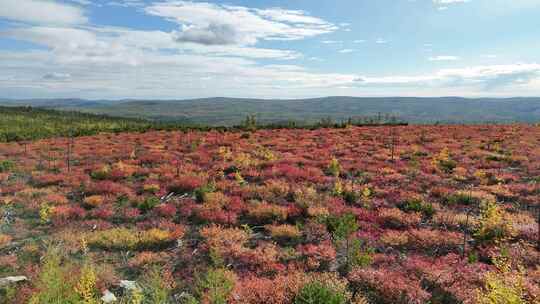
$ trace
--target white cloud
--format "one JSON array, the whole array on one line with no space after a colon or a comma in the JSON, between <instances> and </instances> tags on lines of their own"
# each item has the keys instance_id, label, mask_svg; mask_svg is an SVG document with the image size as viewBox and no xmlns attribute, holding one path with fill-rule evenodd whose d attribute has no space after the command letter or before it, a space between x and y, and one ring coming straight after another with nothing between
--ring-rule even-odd
<instances>
[{"instance_id":1,"label":"white cloud","mask_svg":"<svg viewBox=\"0 0 540 304\"><path fill-rule=\"evenodd\" d=\"M68 5L53 1L37 0L2 0L0 3L0 18L4 18L10 20L37 24L50 25L64 25L83 24L88 21L83 12L79 7Z\"/></svg>"},{"instance_id":2,"label":"white cloud","mask_svg":"<svg viewBox=\"0 0 540 304\"><path fill-rule=\"evenodd\" d=\"M438 56L433 56L428 58L429 61L456 61L460 60L460 57L454 56L444 55L440 55Z\"/></svg>"},{"instance_id":3,"label":"white cloud","mask_svg":"<svg viewBox=\"0 0 540 304\"><path fill-rule=\"evenodd\" d=\"M141 50L172 50L176 52L187 52L219 56L232 56L253 58L290 59L299 58L303 56L296 51L227 45L204 45L193 43L180 44L175 42L175 34L161 31L140 31L120 28L100 27L87 27L77 28L55 27L34 27L16 28L0 32L0 37L8 37L31 42L48 47L59 57L64 61L92 60L94 62L109 62L113 60L134 64L141 61Z\"/></svg>"},{"instance_id":4,"label":"white cloud","mask_svg":"<svg viewBox=\"0 0 540 304\"><path fill-rule=\"evenodd\" d=\"M380 44L384 44L388 43L388 41L384 39L380 38L378 38L375 42L375 43Z\"/></svg>"},{"instance_id":5,"label":"white cloud","mask_svg":"<svg viewBox=\"0 0 540 304\"><path fill-rule=\"evenodd\" d=\"M309 16L306 12L298 10L287 10L279 8L273 8L275 9L254 10L260 15L266 17L275 21L292 23L299 24L311 24L324 26L328 26L329 23L319 18L315 17ZM346 25L340 24L340 26L348 26Z\"/></svg>"},{"instance_id":6,"label":"white cloud","mask_svg":"<svg viewBox=\"0 0 540 304\"><path fill-rule=\"evenodd\" d=\"M338 53L342 53L342 54L355 52L355 50L353 49L343 49L338 51L340 52Z\"/></svg>"},{"instance_id":7,"label":"white cloud","mask_svg":"<svg viewBox=\"0 0 540 304\"><path fill-rule=\"evenodd\" d=\"M304 11L286 10L278 8L265 10L236 6L220 5L202 2L172 1L168 2L155 3L144 9L149 14L162 17L175 22L182 26L181 30L175 34L178 42L197 43L205 45L226 45L230 44L245 45L254 45L260 40L296 40L332 32L338 29L336 25L308 15Z\"/></svg>"},{"instance_id":8,"label":"white cloud","mask_svg":"<svg viewBox=\"0 0 540 304\"><path fill-rule=\"evenodd\" d=\"M226 45L243 44L242 38L236 30L236 29L229 25L225 24L210 24L204 28L195 26L184 26L182 31L174 33L175 40L181 42L187 42L196 43L204 45Z\"/></svg>"},{"instance_id":9,"label":"white cloud","mask_svg":"<svg viewBox=\"0 0 540 304\"><path fill-rule=\"evenodd\" d=\"M135 97L158 98L176 98L190 96L200 96L204 93L203 86L211 84L212 88L210 95L254 96L254 94L273 94L284 89L299 90L308 90L318 88L330 88L353 82L355 75L311 72L300 66L292 65L261 65L245 59L181 54L173 55L165 55L153 52L144 53L138 65L130 65L117 61L111 61L106 64L97 64L89 60L67 64L63 61L59 61L47 51L38 51L31 53L23 54L15 52L0 52L0 67L5 75L17 75L17 79L0 80L0 88L5 92L16 90L21 94L53 94L57 96L71 95L85 97L97 97L124 98ZM35 74L46 74L55 69L58 74L36 79ZM65 81L58 85L58 79L61 74L70 75L69 82Z\"/></svg>"},{"instance_id":10,"label":"white cloud","mask_svg":"<svg viewBox=\"0 0 540 304\"><path fill-rule=\"evenodd\" d=\"M443 69L438 71L433 74L412 76L364 77L358 77L357 84L364 86L407 86L414 87L425 86L442 88L463 87L475 88L479 91L490 91L507 87L524 86L529 85L536 81L540 80L540 64L532 63L534 64L515 64L501 65L477 66L453 69Z\"/></svg>"},{"instance_id":11,"label":"white cloud","mask_svg":"<svg viewBox=\"0 0 540 304\"><path fill-rule=\"evenodd\" d=\"M321 41L321 43L326 44L336 44L343 43L343 41L329 40L325 40Z\"/></svg>"}]
</instances>

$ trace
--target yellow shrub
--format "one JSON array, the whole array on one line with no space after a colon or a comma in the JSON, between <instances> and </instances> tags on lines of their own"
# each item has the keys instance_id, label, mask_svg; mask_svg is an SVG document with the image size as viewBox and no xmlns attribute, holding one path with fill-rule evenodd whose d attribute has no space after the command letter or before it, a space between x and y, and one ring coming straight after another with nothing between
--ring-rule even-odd
<instances>
[{"instance_id":1,"label":"yellow shrub","mask_svg":"<svg viewBox=\"0 0 540 304\"><path fill-rule=\"evenodd\" d=\"M289 194L290 190L290 184L282 180L269 180L265 182L265 191L268 192L271 197L267 199L272 199L283 198L287 196Z\"/></svg>"},{"instance_id":2,"label":"yellow shrub","mask_svg":"<svg viewBox=\"0 0 540 304\"><path fill-rule=\"evenodd\" d=\"M525 275L522 269L516 271L511 269L511 266L508 260L503 258L497 258L493 260L497 270L489 272L485 275L485 282L483 290L478 290L477 301L478 304L527 304L531 302L526 300L524 281Z\"/></svg>"},{"instance_id":3,"label":"yellow shrub","mask_svg":"<svg viewBox=\"0 0 540 304\"><path fill-rule=\"evenodd\" d=\"M89 234L86 238L89 245L102 248L114 250L135 250L151 248L158 248L174 240L172 233L166 230L154 228L146 231L136 231L125 228L114 228L107 230L99 231Z\"/></svg>"},{"instance_id":4,"label":"yellow shrub","mask_svg":"<svg viewBox=\"0 0 540 304\"><path fill-rule=\"evenodd\" d=\"M309 206L307 210L307 214L312 217L322 217L327 216L330 214L327 208L326 207L318 206Z\"/></svg>"},{"instance_id":5,"label":"yellow shrub","mask_svg":"<svg viewBox=\"0 0 540 304\"><path fill-rule=\"evenodd\" d=\"M138 243L138 238L137 233L132 230L124 228L115 228L107 230L99 231L93 233L88 236L87 240L89 245L94 246L111 249L134 249Z\"/></svg>"},{"instance_id":6,"label":"yellow shrub","mask_svg":"<svg viewBox=\"0 0 540 304\"><path fill-rule=\"evenodd\" d=\"M155 228L145 231L139 233L140 237L139 241L139 245L146 248L155 246L158 247L171 240L171 233L165 230Z\"/></svg>"},{"instance_id":7,"label":"yellow shrub","mask_svg":"<svg viewBox=\"0 0 540 304\"><path fill-rule=\"evenodd\" d=\"M407 232L395 231L386 231L380 238L380 240L384 245L394 247L400 247L405 246L408 242L408 236Z\"/></svg>"},{"instance_id":8,"label":"yellow shrub","mask_svg":"<svg viewBox=\"0 0 540 304\"><path fill-rule=\"evenodd\" d=\"M45 203L44 203L40 205L39 213L40 221L43 223L47 223L50 221L50 217L51 215L54 211L54 207L52 207L49 205Z\"/></svg>"},{"instance_id":9,"label":"yellow shrub","mask_svg":"<svg viewBox=\"0 0 540 304\"><path fill-rule=\"evenodd\" d=\"M474 236L481 242L492 242L497 243L505 240L515 235L515 232L512 223L509 219L509 214L494 202L485 201L481 207L481 214L478 223L478 228Z\"/></svg>"},{"instance_id":10,"label":"yellow shrub","mask_svg":"<svg viewBox=\"0 0 540 304\"><path fill-rule=\"evenodd\" d=\"M9 235L1 234L0 235L0 247L2 247L10 243L12 239Z\"/></svg>"},{"instance_id":11,"label":"yellow shrub","mask_svg":"<svg viewBox=\"0 0 540 304\"><path fill-rule=\"evenodd\" d=\"M213 192L209 193L204 194L204 201L205 205L207 205L211 207L220 208L226 205L231 200L226 195L221 192Z\"/></svg>"},{"instance_id":12,"label":"yellow shrub","mask_svg":"<svg viewBox=\"0 0 540 304\"><path fill-rule=\"evenodd\" d=\"M237 154L233 160L234 164L239 168L243 168L244 169L255 166L259 163L258 162L257 160L252 158L250 154L241 152L243 153L241 153Z\"/></svg>"},{"instance_id":13,"label":"yellow shrub","mask_svg":"<svg viewBox=\"0 0 540 304\"><path fill-rule=\"evenodd\" d=\"M452 173L454 170L457 164L454 160L451 159L450 152L448 148L444 148L444 149L440 151L440 153L433 158L432 163L435 168L442 171L446 173Z\"/></svg>"},{"instance_id":14,"label":"yellow shrub","mask_svg":"<svg viewBox=\"0 0 540 304\"><path fill-rule=\"evenodd\" d=\"M99 303L96 297L96 285L97 277L95 272L93 268L89 265L85 265L82 270L81 275L78 282L75 287L75 290L81 299L81 304L95 304Z\"/></svg>"},{"instance_id":15,"label":"yellow shrub","mask_svg":"<svg viewBox=\"0 0 540 304\"><path fill-rule=\"evenodd\" d=\"M257 205L250 208L249 211L249 215L259 220L267 221L270 220L285 220L287 217L287 208L281 206L263 203Z\"/></svg>"},{"instance_id":16,"label":"yellow shrub","mask_svg":"<svg viewBox=\"0 0 540 304\"><path fill-rule=\"evenodd\" d=\"M343 185L340 179L338 178L335 182L333 187L332 194L338 196L340 196L343 192Z\"/></svg>"},{"instance_id":17,"label":"yellow shrub","mask_svg":"<svg viewBox=\"0 0 540 304\"><path fill-rule=\"evenodd\" d=\"M335 177L339 177L341 170L341 166L338 159L334 158L330 161L330 162L328 166L328 172Z\"/></svg>"},{"instance_id":18,"label":"yellow shrub","mask_svg":"<svg viewBox=\"0 0 540 304\"><path fill-rule=\"evenodd\" d=\"M143 191L146 192L152 193L156 193L160 190L160 186L157 184L145 184L143 187Z\"/></svg>"},{"instance_id":19,"label":"yellow shrub","mask_svg":"<svg viewBox=\"0 0 540 304\"><path fill-rule=\"evenodd\" d=\"M300 237L301 236L301 232L296 226L290 225L268 225L264 227L270 232L270 233L273 238L278 239L296 239Z\"/></svg>"},{"instance_id":20,"label":"yellow shrub","mask_svg":"<svg viewBox=\"0 0 540 304\"><path fill-rule=\"evenodd\" d=\"M315 188L311 187L303 187L296 189L294 192L294 199L297 205L302 208L306 208L314 204L319 200L319 196Z\"/></svg>"},{"instance_id":21,"label":"yellow shrub","mask_svg":"<svg viewBox=\"0 0 540 304\"><path fill-rule=\"evenodd\" d=\"M269 149L265 147L261 146L255 151L255 154L257 157L262 159L266 161L273 161L277 159L276 155Z\"/></svg>"}]
</instances>

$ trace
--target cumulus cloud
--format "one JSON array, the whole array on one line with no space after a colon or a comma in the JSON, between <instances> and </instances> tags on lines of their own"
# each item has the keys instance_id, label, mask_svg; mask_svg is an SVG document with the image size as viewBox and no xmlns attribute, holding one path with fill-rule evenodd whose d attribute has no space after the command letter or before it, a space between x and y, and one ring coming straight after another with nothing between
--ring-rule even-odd
<instances>
[{"instance_id":1,"label":"cumulus cloud","mask_svg":"<svg viewBox=\"0 0 540 304\"><path fill-rule=\"evenodd\" d=\"M66 25L83 24L88 21L82 10L78 7L69 5L54 1L36 0L2 0L0 3L0 18L4 18L15 21L48 25Z\"/></svg>"},{"instance_id":2,"label":"cumulus cloud","mask_svg":"<svg viewBox=\"0 0 540 304\"><path fill-rule=\"evenodd\" d=\"M172 1L168 2L155 3L144 9L149 14L166 18L182 26L181 31L176 33L177 41L182 42L199 43L205 45L227 45L231 44L244 45L254 45L260 40L296 40L332 32L338 29L336 25L315 17L309 16L304 11L286 10L278 8L272 9L252 9L247 7L223 5L201 2Z\"/></svg>"},{"instance_id":3,"label":"cumulus cloud","mask_svg":"<svg viewBox=\"0 0 540 304\"><path fill-rule=\"evenodd\" d=\"M90 61L94 63L106 63L114 61L135 65L144 60L145 53L151 51L155 52L166 51L185 52L217 56L230 56L260 59L264 58L286 60L303 57L297 51L228 45L180 44L174 41L178 38L176 33L169 33L161 31L141 31L129 29L105 27L90 27L76 28L35 26L35 27L16 28L3 31L0 31L0 37L7 37L30 42L50 48L59 60L66 62Z\"/></svg>"},{"instance_id":4,"label":"cumulus cloud","mask_svg":"<svg viewBox=\"0 0 540 304\"><path fill-rule=\"evenodd\" d=\"M174 39L179 42L188 42L206 45L226 45L241 44L242 42L239 34L234 27L226 24L210 24L204 28L193 26L185 26L183 30L179 32L174 32Z\"/></svg>"}]
</instances>

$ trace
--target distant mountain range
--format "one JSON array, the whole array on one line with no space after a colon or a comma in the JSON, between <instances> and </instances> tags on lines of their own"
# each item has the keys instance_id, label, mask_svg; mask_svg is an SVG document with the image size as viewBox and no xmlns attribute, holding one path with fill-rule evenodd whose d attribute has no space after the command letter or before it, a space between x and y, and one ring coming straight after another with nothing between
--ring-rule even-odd
<instances>
[{"instance_id":1,"label":"distant mountain range","mask_svg":"<svg viewBox=\"0 0 540 304\"><path fill-rule=\"evenodd\" d=\"M279 123L293 120L302 123L312 123L328 117L336 121L368 116L391 115L411 123L470 123L493 122L503 123L512 122L540 122L540 97L518 98L477 98L473 99L457 97L424 98L410 97L341 97L337 96L308 99L261 99L227 98L222 97L184 100L96 100L74 99L38 99L18 100L0 99L0 105L25 105L63 110L69 110L128 117L134 117L165 121L176 121L212 125L231 125L238 124L248 115L256 114L261 123Z\"/></svg>"}]
</instances>

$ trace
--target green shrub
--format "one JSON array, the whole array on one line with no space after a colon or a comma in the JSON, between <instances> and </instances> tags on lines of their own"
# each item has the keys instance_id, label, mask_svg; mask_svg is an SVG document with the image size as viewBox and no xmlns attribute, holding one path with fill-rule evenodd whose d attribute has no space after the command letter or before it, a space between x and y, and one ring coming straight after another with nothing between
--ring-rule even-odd
<instances>
[{"instance_id":1,"label":"green shrub","mask_svg":"<svg viewBox=\"0 0 540 304\"><path fill-rule=\"evenodd\" d=\"M479 205L481 201L481 199L475 196L473 196L464 191L460 191L455 193L454 193L446 197L446 202L449 204L453 205L457 204L464 205L472 206Z\"/></svg>"},{"instance_id":2,"label":"green shrub","mask_svg":"<svg viewBox=\"0 0 540 304\"><path fill-rule=\"evenodd\" d=\"M346 304L346 297L342 294L335 292L335 291L319 282L315 281L307 284L299 291L294 300L294 304Z\"/></svg>"},{"instance_id":3,"label":"green shrub","mask_svg":"<svg viewBox=\"0 0 540 304\"><path fill-rule=\"evenodd\" d=\"M171 303L170 300L171 288L164 280L160 269L154 266L146 276L144 280L143 285L145 292L145 298L150 300L150 303L157 304L164 304Z\"/></svg>"},{"instance_id":4,"label":"green shrub","mask_svg":"<svg viewBox=\"0 0 540 304\"><path fill-rule=\"evenodd\" d=\"M55 248L50 248L45 256L43 265L36 284L37 290L39 291L32 295L29 304L72 304L80 303L79 297L75 290L75 282L71 278L71 272L68 266L63 266L61 263L61 255L59 249Z\"/></svg>"},{"instance_id":5,"label":"green shrub","mask_svg":"<svg viewBox=\"0 0 540 304\"><path fill-rule=\"evenodd\" d=\"M435 213L435 211L432 204L430 203L425 202L420 198L411 198L401 203L399 206L400 209L405 212L419 212L423 214L424 216L428 217L432 217Z\"/></svg>"},{"instance_id":6,"label":"green shrub","mask_svg":"<svg viewBox=\"0 0 540 304\"><path fill-rule=\"evenodd\" d=\"M327 219L327 225L328 229L332 234L334 240L341 240L345 239L350 235L358 230L359 227L355 215L350 213L348 213L338 217L336 216L329 216Z\"/></svg>"},{"instance_id":7,"label":"green shrub","mask_svg":"<svg viewBox=\"0 0 540 304\"><path fill-rule=\"evenodd\" d=\"M368 246L358 239L356 239L350 242L347 254L348 261L349 265L348 266L349 270L355 267L367 267L372 263L373 259L373 255L376 251L374 249Z\"/></svg>"},{"instance_id":8,"label":"green shrub","mask_svg":"<svg viewBox=\"0 0 540 304\"><path fill-rule=\"evenodd\" d=\"M208 271L203 279L199 280L198 287L198 292L202 303L219 304L224 304L228 303L228 299L233 289L235 284L236 278L233 272L221 268L219 269L212 269L208 270Z\"/></svg>"},{"instance_id":9,"label":"green shrub","mask_svg":"<svg viewBox=\"0 0 540 304\"><path fill-rule=\"evenodd\" d=\"M13 161L9 160L3 160L1 161L0 162L0 173L8 172L14 169L15 168L15 164Z\"/></svg>"},{"instance_id":10,"label":"green shrub","mask_svg":"<svg viewBox=\"0 0 540 304\"><path fill-rule=\"evenodd\" d=\"M1 288L0 289L0 304L5 304L14 303L15 297L17 293L17 291L16 287L12 286L7 287Z\"/></svg>"},{"instance_id":11,"label":"green shrub","mask_svg":"<svg viewBox=\"0 0 540 304\"><path fill-rule=\"evenodd\" d=\"M342 191L342 196L345 201L349 204L354 204L360 200L361 196L361 194L353 190L346 190L346 189Z\"/></svg>"},{"instance_id":12,"label":"green shrub","mask_svg":"<svg viewBox=\"0 0 540 304\"><path fill-rule=\"evenodd\" d=\"M206 195L215 191L215 187L213 184L209 183L196 189L195 192L195 196L197 201L201 203L205 201Z\"/></svg>"},{"instance_id":13,"label":"green shrub","mask_svg":"<svg viewBox=\"0 0 540 304\"><path fill-rule=\"evenodd\" d=\"M153 196L143 199L145 200L141 202L137 205L138 209L142 211L142 212L146 212L152 209L161 203L160 199L154 196Z\"/></svg>"}]
</instances>

